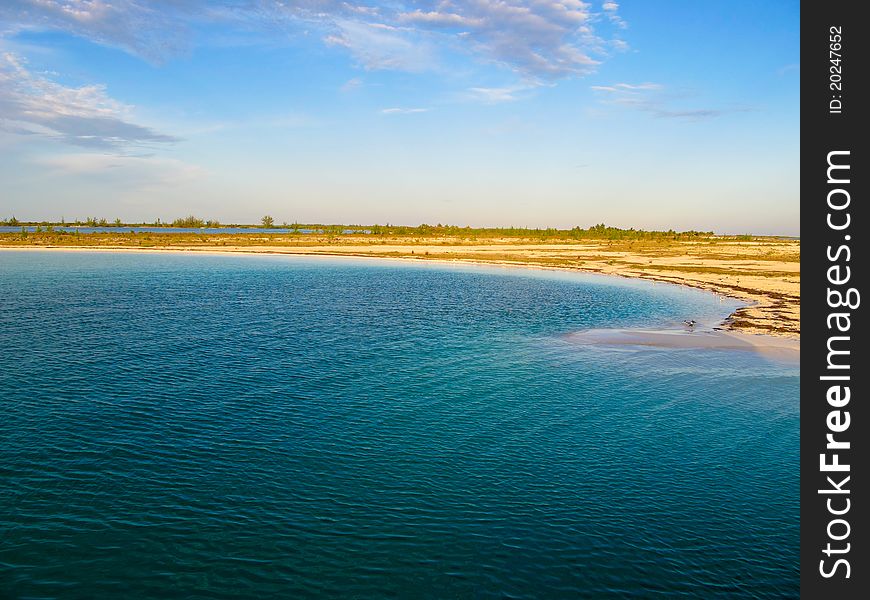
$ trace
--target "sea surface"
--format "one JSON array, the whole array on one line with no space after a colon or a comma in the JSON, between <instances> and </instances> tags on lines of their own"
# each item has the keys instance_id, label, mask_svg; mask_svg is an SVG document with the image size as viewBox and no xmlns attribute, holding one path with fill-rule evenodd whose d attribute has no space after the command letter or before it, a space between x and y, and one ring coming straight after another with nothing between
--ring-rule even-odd
<instances>
[{"instance_id":1,"label":"sea surface","mask_svg":"<svg viewBox=\"0 0 870 600\"><path fill-rule=\"evenodd\" d=\"M735 301L680 287L592 275L392 261L266 256L34 251L0 251L0 598L763 598L798 597L799 367L746 351L582 345L569 335L581 329L610 327L674 327L687 318L714 324L736 307Z\"/></svg>"}]
</instances>

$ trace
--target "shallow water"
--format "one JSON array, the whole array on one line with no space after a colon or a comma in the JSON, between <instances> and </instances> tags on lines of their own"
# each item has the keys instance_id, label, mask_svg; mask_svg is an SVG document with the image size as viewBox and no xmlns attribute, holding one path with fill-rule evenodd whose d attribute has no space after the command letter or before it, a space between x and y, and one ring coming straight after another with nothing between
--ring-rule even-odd
<instances>
[{"instance_id":1,"label":"shallow water","mask_svg":"<svg viewBox=\"0 0 870 600\"><path fill-rule=\"evenodd\" d=\"M796 597L798 593L798 368L744 350L581 345L566 334L587 328L672 326L687 318L715 323L736 305L696 290L602 277L491 268L291 257L63 252L0 252L0 516L0 595L15 597L145 598L386 597L421 598Z\"/></svg>"}]
</instances>

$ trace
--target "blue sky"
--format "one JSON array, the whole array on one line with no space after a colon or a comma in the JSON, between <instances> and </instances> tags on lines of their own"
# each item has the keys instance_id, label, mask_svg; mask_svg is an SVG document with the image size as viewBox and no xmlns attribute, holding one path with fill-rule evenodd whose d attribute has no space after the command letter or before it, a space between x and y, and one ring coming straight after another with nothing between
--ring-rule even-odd
<instances>
[{"instance_id":1,"label":"blue sky","mask_svg":"<svg viewBox=\"0 0 870 600\"><path fill-rule=\"evenodd\" d=\"M2 0L0 12L0 217L67 220L92 216L129 221L171 219L191 213L223 222L255 222L267 212L278 221L584 227L599 222L625 226L799 235L799 1L651 1L507 0L362 2L330 0L208 2L204 0Z\"/></svg>"}]
</instances>

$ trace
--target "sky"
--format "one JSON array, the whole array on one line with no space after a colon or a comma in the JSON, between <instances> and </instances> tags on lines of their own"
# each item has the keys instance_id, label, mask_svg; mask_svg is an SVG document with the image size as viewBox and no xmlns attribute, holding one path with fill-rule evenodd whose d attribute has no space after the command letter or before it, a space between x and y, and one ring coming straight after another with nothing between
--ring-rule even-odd
<instances>
[{"instance_id":1,"label":"sky","mask_svg":"<svg viewBox=\"0 0 870 600\"><path fill-rule=\"evenodd\" d=\"M446 224L479 226L584 227L599 223L625 227L799 236L799 0L691 0L445 0L441 1L239 0L0 0L0 218L68 221L92 216L135 223L192 215L227 223L253 223L269 213L277 223Z\"/></svg>"}]
</instances>

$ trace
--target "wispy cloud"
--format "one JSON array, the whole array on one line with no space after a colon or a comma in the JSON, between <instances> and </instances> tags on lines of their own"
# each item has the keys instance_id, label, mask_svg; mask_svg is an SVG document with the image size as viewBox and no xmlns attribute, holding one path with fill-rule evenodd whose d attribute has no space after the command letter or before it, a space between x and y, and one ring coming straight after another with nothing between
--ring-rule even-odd
<instances>
[{"instance_id":1,"label":"wispy cloud","mask_svg":"<svg viewBox=\"0 0 870 600\"><path fill-rule=\"evenodd\" d=\"M620 52L627 52L630 48L629 44L622 39L614 38L609 43L611 47Z\"/></svg>"},{"instance_id":2,"label":"wispy cloud","mask_svg":"<svg viewBox=\"0 0 870 600\"><path fill-rule=\"evenodd\" d=\"M482 18L465 16L451 12L444 12L432 11L426 12L419 10L415 10L411 12L400 13L398 19L402 22L407 23L424 24L428 26L441 27L457 27L461 28L476 27L482 26L485 22Z\"/></svg>"},{"instance_id":3,"label":"wispy cloud","mask_svg":"<svg viewBox=\"0 0 870 600\"><path fill-rule=\"evenodd\" d=\"M81 190L94 189L101 190L97 204L102 206L101 211L112 208L138 206L150 212L153 208L155 199L181 193L185 190L194 190L210 175L205 169L175 159L145 154L120 156L94 152L78 152L41 155L27 161L37 166L49 184L55 186L68 185L80 195Z\"/></svg>"},{"instance_id":4,"label":"wispy cloud","mask_svg":"<svg viewBox=\"0 0 870 600\"><path fill-rule=\"evenodd\" d=\"M352 78L346 82L339 88L342 93L348 93L356 90L364 86L364 81L360 78Z\"/></svg>"},{"instance_id":5,"label":"wispy cloud","mask_svg":"<svg viewBox=\"0 0 870 600\"><path fill-rule=\"evenodd\" d=\"M627 22L622 19L618 13L619 8L619 4L616 2L608 0L602 4L602 9L609 20L620 28L624 29L628 26Z\"/></svg>"},{"instance_id":6,"label":"wispy cloud","mask_svg":"<svg viewBox=\"0 0 870 600\"><path fill-rule=\"evenodd\" d=\"M619 93L626 93L642 91L657 90L663 89L660 84L652 83L631 84L623 83L619 83L607 86L590 86L592 90Z\"/></svg>"},{"instance_id":7,"label":"wispy cloud","mask_svg":"<svg viewBox=\"0 0 870 600\"><path fill-rule=\"evenodd\" d=\"M73 145L111 151L118 153L127 151L133 147L171 143L179 140L175 137L157 132L148 127L134 123L129 119L132 108L109 97L104 86L96 85L68 87L31 73L21 59L8 51L0 56L0 127L8 132L36 135L56 139Z\"/></svg>"},{"instance_id":8,"label":"wispy cloud","mask_svg":"<svg viewBox=\"0 0 870 600\"><path fill-rule=\"evenodd\" d=\"M531 91L542 86L543 84L535 82L512 85L501 87L475 87L469 88L464 96L467 99L488 104L495 104L515 101L528 96Z\"/></svg>"},{"instance_id":9,"label":"wispy cloud","mask_svg":"<svg viewBox=\"0 0 870 600\"><path fill-rule=\"evenodd\" d=\"M468 89L468 94L470 98L482 101L486 103L495 103L508 102L517 100L516 92L519 90L512 87L473 87Z\"/></svg>"},{"instance_id":10,"label":"wispy cloud","mask_svg":"<svg viewBox=\"0 0 870 600\"><path fill-rule=\"evenodd\" d=\"M409 114L424 113L430 110L427 108L408 108L392 107L390 108L385 108L380 111L381 114L390 115L403 114Z\"/></svg>"},{"instance_id":11,"label":"wispy cloud","mask_svg":"<svg viewBox=\"0 0 870 600\"><path fill-rule=\"evenodd\" d=\"M645 112L657 118L677 119L695 121L715 118L729 113L746 112L751 109L744 107L710 108L684 108L675 106L690 96L685 93L668 93L663 85L655 83L643 83L637 84L618 83L610 85L597 85L589 87L601 95L601 103Z\"/></svg>"},{"instance_id":12,"label":"wispy cloud","mask_svg":"<svg viewBox=\"0 0 870 600\"><path fill-rule=\"evenodd\" d=\"M175 2L171 0L156 0L149 2L130 0L3 0L0 4L0 25L7 30L61 30L103 44L120 48L152 62L160 62L185 50L189 46L190 35L187 24L191 15L205 3L199 1L185 2Z\"/></svg>"},{"instance_id":13,"label":"wispy cloud","mask_svg":"<svg viewBox=\"0 0 870 600\"><path fill-rule=\"evenodd\" d=\"M399 20L429 29L456 30L453 34L460 42L474 52L504 65L525 76L548 78L588 74L601 62L590 55L590 50L600 42L593 32L590 5L576 0L551 1L541 0L475 0L468 2L423 2L424 5L431 5L431 9L400 13Z\"/></svg>"},{"instance_id":14,"label":"wispy cloud","mask_svg":"<svg viewBox=\"0 0 870 600\"><path fill-rule=\"evenodd\" d=\"M415 39L413 32L381 23L367 23L354 20L342 19L334 21L334 31L323 38L326 44L346 48L363 68L374 70L398 70L412 72L424 71L433 67L436 62L434 51L427 42Z\"/></svg>"},{"instance_id":15,"label":"wispy cloud","mask_svg":"<svg viewBox=\"0 0 870 600\"><path fill-rule=\"evenodd\" d=\"M327 45L345 49L362 68L416 72L438 69L441 53L460 51L513 72L518 84L492 87L476 86L465 89L463 99L491 105L525 98L531 90L557 78L587 75L622 41L605 38L600 28L617 23L618 4L606 1L596 12L592 4L576 0L414 0L374 7L343 0L297 0L291 3L268 0L110 0L4 0L0 2L0 38L22 31L63 31L103 45L115 47L155 64L184 53L210 25L218 24L223 31L260 32L272 42L309 30ZM54 139L69 144L120 155L141 147L175 143L178 138L136 122L132 107L112 99L104 85L65 86L47 75L32 73L17 53L0 54L0 129L12 135ZM392 107L380 111L386 115L422 113L429 109ZM359 88L363 80L354 77L339 88L343 93ZM295 117L280 126L299 126Z\"/></svg>"},{"instance_id":16,"label":"wispy cloud","mask_svg":"<svg viewBox=\"0 0 870 600\"><path fill-rule=\"evenodd\" d=\"M177 160L149 155L131 156L120 156L86 152L81 153L49 155L35 159L33 162L47 169L46 173L52 176L85 175L103 174L108 171L118 170L118 176L127 178L135 177L129 181L150 185L168 185L182 183L199 178L204 173L201 168Z\"/></svg>"},{"instance_id":17,"label":"wispy cloud","mask_svg":"<svg viewBox=\"0 0 870 600\"><path fill-rule=\"evenodd\" d=\"M405 3L375 7L339 0L297 0L291 3L265 0L218 1L196 0L113 0L6 0L0 4L0 30L63 30L102 44L117 47L157 63L186 50L203 24L219 23L226 27L282 35L298 33L300 25L320 31L326 44L345 47L364 68L420 71L434 67L437 46L462 49L499 64L527 77L551 79L588 74L607 56L607 49L626 45L623 40L611 39L600 28L624 28L616 2L605 2L598 12L582 0L411 0Z\"/></svg>"}]
</instances>

